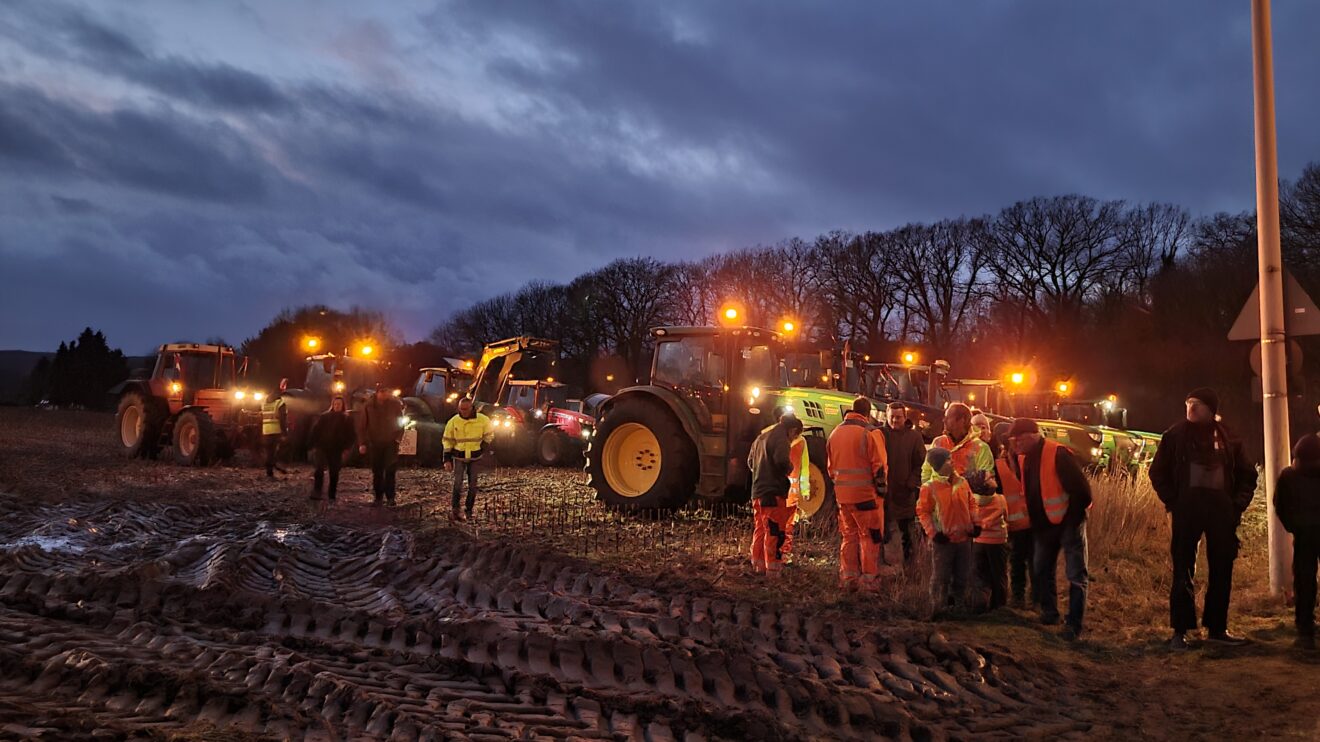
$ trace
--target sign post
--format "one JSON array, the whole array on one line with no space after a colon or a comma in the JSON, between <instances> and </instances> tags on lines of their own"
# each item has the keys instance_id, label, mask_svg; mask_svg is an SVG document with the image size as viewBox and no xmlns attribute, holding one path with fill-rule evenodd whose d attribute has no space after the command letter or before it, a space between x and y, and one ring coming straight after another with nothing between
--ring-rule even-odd
<instances>
[{"instance_id":1,"label":"sign post","mask_svg":"<svg viewBox=\"0 0 1320 742\"><path fill-rule=\"evenodd\" d=\"M1284 292L1280 240L1277 157L1272 56L1272 37L1269 0L1252 0L1252 16L1259 281L1259 301L1265 465L1265 494L1267 499L1271 594L1278 595L1284 589L1291 560L1291 546L1274 510L1273 500L1278 474L1290 461L1290 441L1286 381Z\"/></svg>"}]
</instances>

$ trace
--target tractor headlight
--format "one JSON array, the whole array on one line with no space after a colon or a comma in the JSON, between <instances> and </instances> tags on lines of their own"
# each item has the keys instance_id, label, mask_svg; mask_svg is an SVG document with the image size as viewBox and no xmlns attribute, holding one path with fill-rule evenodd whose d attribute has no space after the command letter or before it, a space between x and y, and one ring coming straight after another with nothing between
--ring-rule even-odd
<instances>
[{"instance_id":1,"label":"tractor headlight","mask_svg":"<svg viewBox=\"0 0 1320 742\"><path fill-rule=\"evenodd\" d=\"M173 382L170 386L170 392L177 394L182 391L182 384L178 382Z\"/></svg>"},{"instance_id":2,"label":"tractor headlight","mask_svg":"<svg viewBox=\"0 0 1320 742\"><path fill-rule=\"evenodd\" d=\"M544 412L538 408L533 413L535 417L539 419L544 417Z\"/></svg>"},{"instance_id":3,"label":"tractor headlight","mask_svg":"<svg viewBox=\"0 0 1320 742\"><path fill-rule=\"evenodd\" d=\"M341 381L336 381L333 386L335 392L343 392L345 389L345 383Z\"/></svg>"},{"instance_id":4,"label":"tractor headlight","mask_svg":"<svg viewBox=\"0 0 1320 742\"><path fill-rule=\"evenodd\" d=\"M398 423L400 427L405 429L409 428L412 424L412 417L405 415L398 418Z\"/></svg>"},{"instance_id":5,"label":"tractor headlight","mask_svg":"<svg viewBox=\"0 0 1320 742\"><path fill-rule=\"evenodd\" d=\"M265 394L261 392L254 392L252 395L252 399L257 402L261 402L265 399Z\"/></svg>"},{"instance_id":6,"label":"tractor headlight","mask_svg":"<svg viewBox=\"0 0 1320 742\"><path fill-rule=\"evenodd\" d=\"M458 393L450 393L447 398L446 398L448 402L454 402L458 397Z\"/></svg>"},{"instance_id":7,"label":"tractor headlight","mask_svg":"<svg viewBox=\"0 0 1320 742\"><path fill-rule=\"evenodd\" d=\"M509 419L505 419L503 422L503 426L507 428L513 427L512 426L512 421Z\"/></svg>"},{"instance_id":8,"label":"tractor headlight","mask_svg":"<svg viewBox=\"0 0 1320 742\"><path fill-rule=\"evenodd\" d=\"M592 435L592 431L589 429L582 429L581 434L582 438L586 439L590 439Z\"/></svg>"},{"instance_id":9,"label":"tractor headlight","mask_svg":"<svg viewBox=\"0 0 1320 742\"><path fill-rule=\"evenodd\" d=\"M1103 454L1103 450L1097 447L1091 449L1091 454L1092 458L1097 460L1101 458Z\"/></svg>"},{"instance_id":10,"label":"tractor headlight","mask_svg":"<svg viewBox=\"0 0 1320 742\"><path fill-rule=\"evenodd\" d=\"M240 390L234 392L234 399L240 401L245 399L247 395L245 391Z\"/></svg>"}]
</instances>

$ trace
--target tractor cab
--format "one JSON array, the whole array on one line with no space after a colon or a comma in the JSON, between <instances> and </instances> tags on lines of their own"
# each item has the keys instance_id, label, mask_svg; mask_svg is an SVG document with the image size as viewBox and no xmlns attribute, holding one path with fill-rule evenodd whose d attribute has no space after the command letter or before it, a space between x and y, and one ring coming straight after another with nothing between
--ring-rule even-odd
<instances>
[{"instance_id":1,"label":"tractor cab","mask_svg":"<svg viewBox=\"0 0 1320 742\"><path fill-rule=\"evenodd\" d=\"M444 366L421 368L412 389L403 402L410 408L423 408L433 418L440 421L446 421L455 413L458 399L468 392L471 385L473 361L446 357Z\"/></svg>"},{"instance_id":2,"label":"tractor cab","mask_svg":"<svg viewBox=\"0 0 1320 742\"><path fill-rule=\"evenodd\" d=\"M786 385L801 388L834 389L836 381L834 366L834 354L828 350L814 353L792 352L784 354L782 361L784 368Z\"/></svg>"},{"instance_id":3,"label":"tractor cab","mask_svg":"<svg viewBox=\"0 0 1320 742\"><path fill-rule=\"evenodd\" d=\"M325 398L327 403L334 396L343 396L347 400L361 397L372 391L377 383L382 382L389 367L388 362L346 355L324 354L307 358L307 372L303 389L319 398Z\"/></svg>"},{"instance_id":4,"label":"tractor cab","mask_svg":"<svg viewBox=\"0 0 1320 742\"><path fill-rule=\"evenodd\" d=\"M473 374L470 390L470 394L481 410L498 406L508 395L508 384L513 381L537 381L554 382L558 371L559 355L559 343L553 340L522 336L489 344L484 347L481 359Z\"/></svg>"},{"instance_id":5,"label":"tractor cab","mask_svg":"<svg viewBox=\"0 0 1320 742\"><path fill-rule=\"evenodd\" d=\"M902 402L907 406L909 417L928 442L942 431L944 410L953 400L943 384L951 368L947 361L937 360L929 365L890 363L863 363L859 374L862 393L883 403Z\"/></svg>"}]
</instances>

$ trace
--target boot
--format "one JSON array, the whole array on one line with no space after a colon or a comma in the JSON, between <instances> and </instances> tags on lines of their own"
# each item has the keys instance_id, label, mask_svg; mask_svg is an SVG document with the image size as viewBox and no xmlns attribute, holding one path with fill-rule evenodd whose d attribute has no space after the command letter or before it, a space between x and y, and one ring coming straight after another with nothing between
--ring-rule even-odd
<instances>
[{"instance_id":1,"label":"boot","mask_svg":"<svg viewBox=\"0 0 1320 742\"><path fill-rule=\"evenodd\" d=\"M1187 640L1185 632L1178 631L1174 633L1168 644L1169 649L1175 651L1185 651L1190 649L1191 647Z\"/></svg>"},{"instance_id":2,"label":"boot","mask_svg":"<svg viewBox=\"0 0 1320 742\"><path fill-rule=\"evenodd\" d=\"M1207 637L1208 641L1229 646L1242 646L1249 643L1248 639L1230 633L1226 630L1220 630L1216 631L1211 631Z\"/></svg>"},{"instance_id":3,"label":"boot","mask_svg":"<svg viewBox=\"0 0 1320 742\"><path fill-rule=\"evenodd\" d=\"M454 508L451 512L449 518L450 522L458 522L461 520L462 516L461 512L458 508Z\"/></svg>"}]
</instances>

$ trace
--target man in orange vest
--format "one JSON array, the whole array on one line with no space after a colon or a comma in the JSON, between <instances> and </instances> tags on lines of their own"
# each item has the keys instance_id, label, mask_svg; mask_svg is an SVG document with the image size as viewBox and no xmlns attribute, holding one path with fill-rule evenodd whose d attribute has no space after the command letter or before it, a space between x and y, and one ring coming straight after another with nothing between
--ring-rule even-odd
<instances>
[{"instance_id":1,"label":"man in orange vest","mask_svg":"<svg viewBox=\"0 0 1320 742\"><path fill-rule=\"evenodd\" d=\"M783 565L783 552L789 523L796 509L796 501L790 509L787 500L791 493L790 477L794 469L792 456L794 439L801 439L803 423L793 415L784 414L776 424L763 431L753 442L748 462L752 472L752 497L754 513L754 527L751 551L753 571L775 577L781 573Z\"/></svg>"},{"instance_id":2,"label":"man in orange vest","mask_svg":"<svg viewBox=\"0 0 1320 742\"><path fill-rule=\"evenodd\" d=\"M932 446L950 450L955 473L979 489L981 479L993 490L995 481L995 468L994 457L990 447L971 426L971 409L961 403L952 403L945 411L944 425L945 433L934 440ZM922 482L929 482L934 472L927 463L922 468Z\"/></svg>"},{"instance_id":3,"label":"man in orange vest","mask_svg":"<svg viewBox=\"0 0 1320 742\"><path fill-rule=\"evenodd\" d=\"M1005 496L1006 518L1009 546L1009 570L1011 578L1011 605L1021 610L1027 606L1026 596L1028 581L1031 585L1031 606L1040 604L1035 582L1031 577L1034 549L1034 538L1024 493L1019 478L1017 457L1008 441L1011 423L1000 423L995 428L995 436L999 441L1000 452L996 460L996 470L999 492Z\"/></svg>"},{"instance_id":4,"label":"man in orange vest","mask_svg":"<svg viewBox=\"0 0 1320 742\"><path fill-rule=\"evenodd\" d=\"M1087 567L1086 512L1092 501L1090 482L1067 447L1043 438L1035 421L1019 417L1009 430L1009 440L1018 460L1019 481L1024 494L1034 540L1033 582L1038 592L1042 624L1053 625L1060 621L1055 576L1060 550L1063 554L1069 588L1068 613L1062 635L1068 641L1081 636L1089 576Z\"/></svg>"},{"instance_id":5,"label":"man in orange vest","mask_svg":"<svg viewBox=\"0 0 1320 742\"><path fill-rule=\"evenodd\" d=\"M840 585L848 590L857 589L859 581L863 589L873 589L878 585L879 565L885 527L883 503L887 460L884 436L871 422L871 403L866 397L858 397L843 421L831 434L827 444L828 467L834 483L841 539L840 554Z\"/></svg>"},{"instance_id":6,"label":"man in orange vest","mask_svg":"<svg viewBox=\"0 0 1320 742\"><path fill-rule=\"evenodd\" d=\"M972 568L972 539L981 532L975 521L975 507L972 491L967 480L957 474L952 464L950 451L942 448L932 448L927 455L927 461L933 472L931 479L922 486L916 508L917 516L932 546L932 575L931 590L937 613L951 606L959 608L966 603Z\"/></svg>"}]
</instances>

